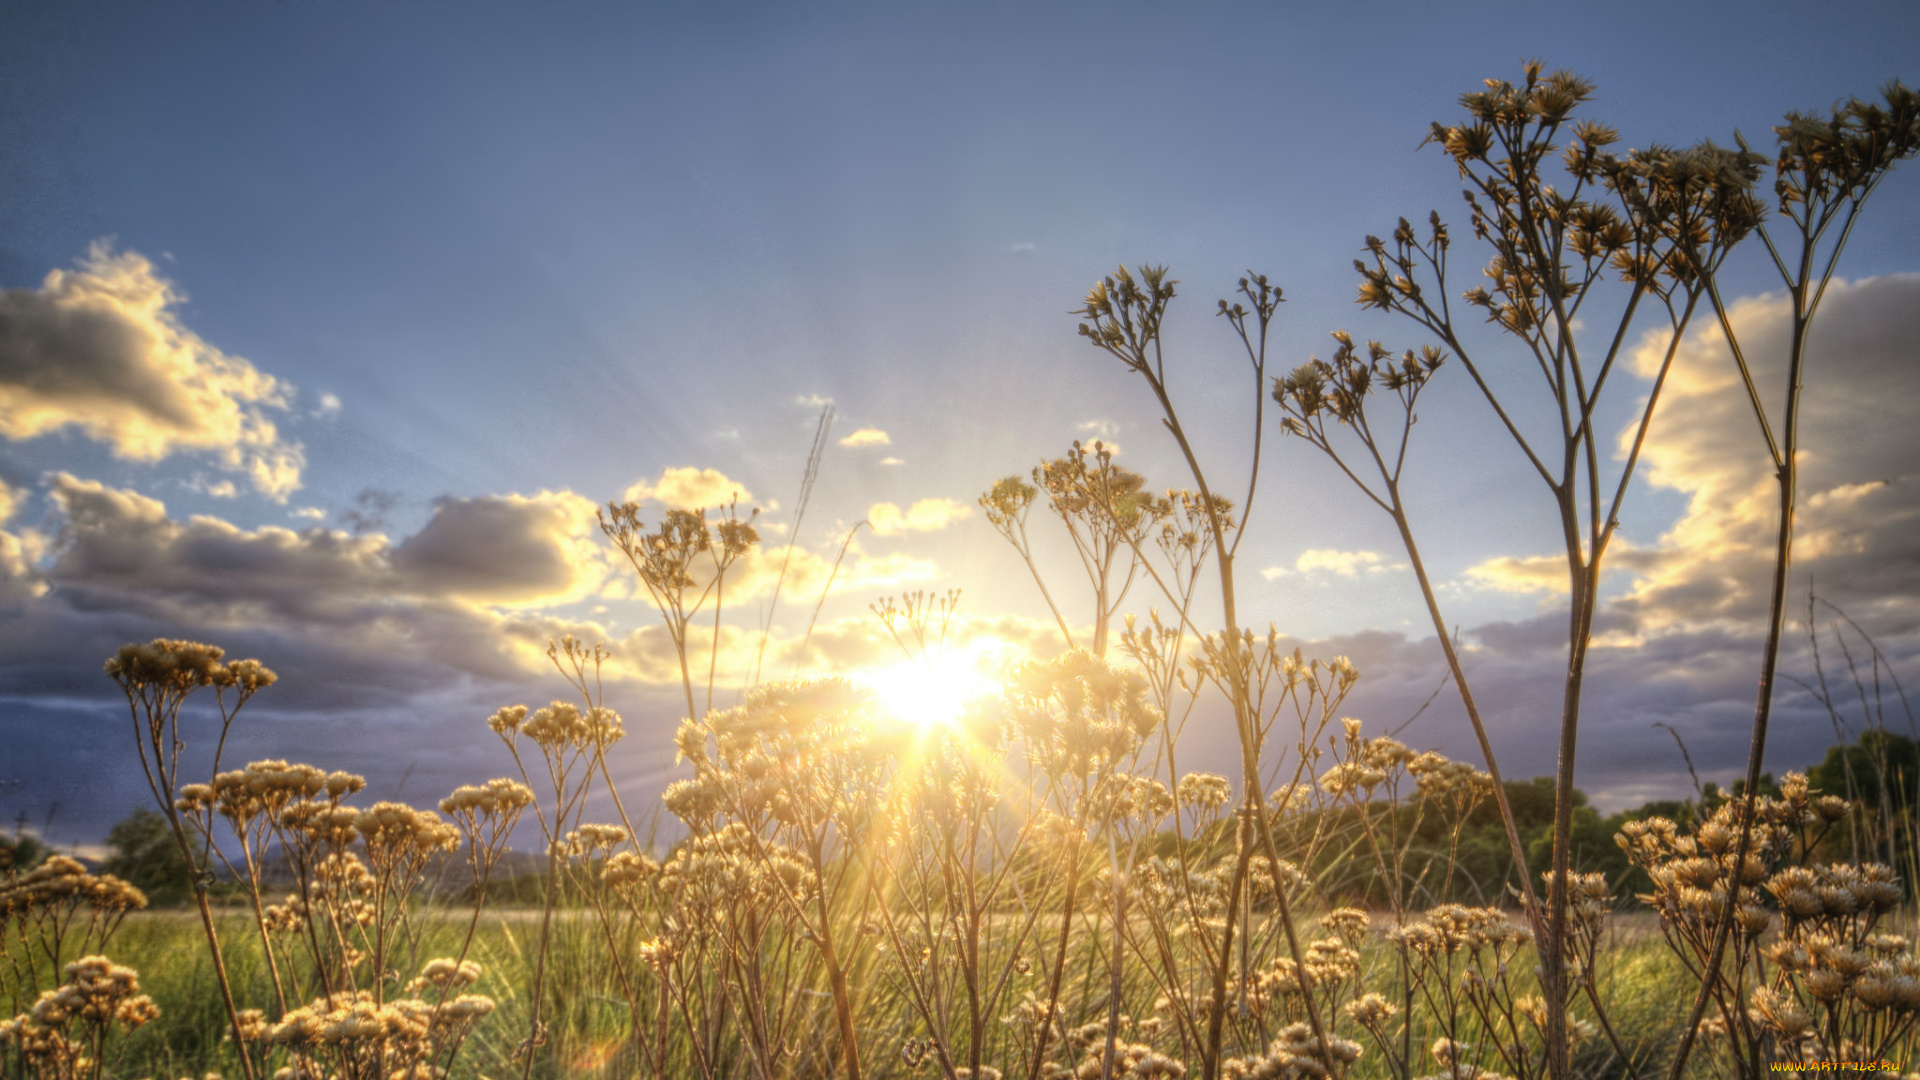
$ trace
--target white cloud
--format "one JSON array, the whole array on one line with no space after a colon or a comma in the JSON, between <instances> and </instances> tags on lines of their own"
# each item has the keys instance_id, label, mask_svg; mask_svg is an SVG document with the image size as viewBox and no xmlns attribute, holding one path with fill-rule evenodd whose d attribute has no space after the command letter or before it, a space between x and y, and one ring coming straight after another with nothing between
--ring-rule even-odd
<instances>
[{"instance_id":1,"label":"white cloud","mask_svg":"<svg viewBox=\"0 0 1920 1080\"><path fill-rule=\"evenodd\" d=\"M817 409L834 404L834 398L814 393L798 395L795 400L796 405Z\"/></svg>"},{"instance_id":2,"label":"white cloud","mask_svg":"<svg viewBox=\"0 0 1920 1080\"><path fill-rule=\"evenodd\" d=\"M1393 569L1403 569L1403 564L1386 564L1378 553L1367 550L1344 551L1333 549L1308 549L1295 560L1294 570L1299 573L1325 572L1344 577L1355 577L1362 573L1378 573Z\"/></svg>"},{"instance_id":3,"label":"white cloud","mask_svg":"<svg viewBox=\"0 0 1920 1080\"><path fill-rule=\"evenodd\" d=\"M44 538L36 530L28 529L17 532L0 530L0 611L15 607L21 603L45 594L48 586L33 565L44 551ZM17 512L26 493L0 480L0 526L9 522Z\"/></svg>"},{"instance_id":4,"label":"white cloud","mask_svg":"<svg viewBox=\"0 0 1920 1080\"><path fill-rule=\"evenodd\" d=\"M180 452L208 452L225 469L246 475L256 489L280 502L300 486L304 457L300 443L283 440L268 413L289 409L293 389L241 358L226 355L180 323L174 310L184 297L144 257L131 252L117 254L99 242L75 270L50 272L40 288L0 291L0 436L23 441L71 427L108 446L118 458L152 463Z\"/></svg>"},{"instance_id":5,"label":"white cloud","mask_svg":"<svg viewBox=\"0 0 1920 1080\"><path fill-rule=\"evenodd\" d=\"M625 501L639 503L653 501L678 509L716 508L734 502L751 503L753 496L744 487L715 469L692 467L675 467L665 469L654 483L639 480L622 494Z\"/></svg>"},{"instance_id":6,"label":"white cloud","mask_svg":"<svg viewBox=\"0 0 1920 1080\"><path fill-rule=\"evenodd\" d=\"M904 460L898 457L889 456L881 459L878 463L883 466L900 466L905 464Z\"/></svg>"},{"instance_id":7,"label":"white cloud","mask_svg":"<svg viewBox=\"0 0 1920 1080\"><path fill-rule=\"evenodd\" d=\"M319 418L328 419L338 416L342 408L342 401L337 395L330 392L319 393L317 404L311 415Z\"/></svg>"},{"instance_id":8,"label":"white cloud","mask_svg":"<svg viewBox=\"0 0 1920 1080\"><path fill-rule=\"evenodd\" d=\"M1371 575L1407 569L1408 563L1386 562L1378 553L1367 550L1344 551L1335 549L1309 549L1297 557L1292 568L1277 566L1261 569L1261 576L1268 581L1295 575L1328 574L1352 579L1363 574Z\"/></svg>"},{"instance_id":9,"label":"white cloud","mask_svg":"<svg viewBox=\"0 0 1920 1080\"><path fill-rule=\"evenodd\" d=\"M930 498L917 501L904 511L897 504L886 502L873 504L868 512L867 518L876 536L899 536L911 531L927 532L940 530L955 522L972 516L972 507L956 500L945 498Z\"/></svg>"},{"instance_id":10,"label":"white cloud","mask_svg":"<svg viewBox=\"0 0 1920 1080\"><path fill-rule=\"evenodd\" d=\"M891 441L888 433L883 430L874 428L861 428L844 437L837 442L841 447L861 447L890 445Z\"/></svg>"},{"instance_id":11,"label":"white cloud","mask_svg":"<svg viewBox=\"0 0 1920 1080\"><path fill-rule=\"evenodd\" d=\"M188 489L214 498L233 499L238 497L239 491L236 485L229 479L212 480L196 474L187 484Z\"/></svg>"},{"instance_id":12,"label":"white cloud","mask_svg":"<svg viewBox=\"0 0 1920 1080\"><path fill-rule=\"evenodd\" d=\"M289 516L297 519L317 521L322 520L326 517L326 512L320 508L312 507L301 507L290 511Z\"/></svg>"},{"instance_id":13,"label":"white cloud","mask_svg":"<svg viewBox=\"0 0 1920 1080\"><path fill-rule=\"evenodd\" d=\"M1526 594L1566 595L1569 588L1567 562L1564 556L1538 555L1534 556L1502 556L1487 560L1468 569L1466 573L1470 582L1479 587L1505 593Z\"/></svg>"}]
</instances>

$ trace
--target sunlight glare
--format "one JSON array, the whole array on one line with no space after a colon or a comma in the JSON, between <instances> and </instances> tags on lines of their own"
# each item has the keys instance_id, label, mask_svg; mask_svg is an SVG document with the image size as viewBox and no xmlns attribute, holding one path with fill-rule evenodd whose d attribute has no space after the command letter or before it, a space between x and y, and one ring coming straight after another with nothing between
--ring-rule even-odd
<instances>
[{"instance_id":1,"label":"sunlight glare","mask_svg":"<svg viewBox=\"0 0 1920 1080\"><path fill-rule=\"evenodd\" d=\"M871 690L880 713L915 728L927 729L948 725L958 718L969 701L990 692L993 681L981 673L974 658L954 651L922 661L903 661L861 673L855 680Z\"/></svg>"}]
</instances>

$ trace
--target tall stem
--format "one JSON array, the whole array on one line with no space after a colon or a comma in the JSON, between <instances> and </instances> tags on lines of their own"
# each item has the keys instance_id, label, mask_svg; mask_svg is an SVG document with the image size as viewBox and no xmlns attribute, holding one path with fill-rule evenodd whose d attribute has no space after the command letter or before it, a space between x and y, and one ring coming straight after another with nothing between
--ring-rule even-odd
<instances>
[{"instance_id":1,"label":"tall stem","mask_svg":"<svg viewBox=\"0 0 1920 1080\"><path fill-rule=\"evenodd\" d=\"M1452 677L1468 716L1492 781L1495 801L1500 813L1530 924L1537 940L1543 940L1545 927L1537 895L1527 865L1525 850L1497 760L1431 584L1401 501L1397 481L1389 479L1387 485L1393 518L1398 529Z\"/></svg>"}]
</instances>

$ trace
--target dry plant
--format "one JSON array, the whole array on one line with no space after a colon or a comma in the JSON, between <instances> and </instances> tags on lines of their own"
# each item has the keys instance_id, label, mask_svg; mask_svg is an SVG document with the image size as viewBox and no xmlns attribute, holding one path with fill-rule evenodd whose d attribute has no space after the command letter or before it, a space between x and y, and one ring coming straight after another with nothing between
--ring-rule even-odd
<instances>
[{"instance_id":1,"label":"dry plant","mask_svg":"<svg viewBox=\"0 0 1920 1080\"><path fill-rule=\"evenodd\" d=\"M136 888L111 875L93 875L72 858L55 855L29 870L9 866L0 883L0 949L7 966L0 980L5 989L9 1019L0 1022L0 1060L12 1059L12 1072L45 1080L75 1080L105 1076L108 1040L114 1032L136 1029L158 1017L158 1007L139 989L138 972L101 955L128 912L146 907L146 897Z\"/></svg>"},{"instance_id":2,"label":"dry plant","mask_svg":"<svg viewBox=\"0 0 1920 1080\"><path fill-rule=\"evenodd\" d=\"M232 1031L235 1055L244 1076L271 1075L280 1080L333 1077L349 1080L419 1080L447 1076L470 1033L496 1006L490 997L466 992L484 973L466 957L477 928L478 907L456 957L425 957L415 921L427 869L443 855L464 845L480 893L532 793L522 784L504 779L458 790L441 804L454 821L393 801L355 808L344 801L365 787L359 776L276 760L257 761L240 770L219 771L220 752L241 706L276 677L255 661L222 662L218 647L183 641L160 640L121 649L106 667L128 696L150 782L193 876L195 899ZM208 899L217 867L242 885L268 971L274 1000L243 1009L237 1000ZM194 690L214 687L221 726L209 781L180 783L182 707ZM80 994L116 994L130 1002L137 985L133 971L89 957ZM267 902L268 865L277 863L294 882L280 903ZM115 1008L150 1019L151 1004ZM119 1015L96 1001L85 1017ZM117 884L107 879L88 888L108 896Z\"/></svg>"},{"instance_id":3,"label":"dry plant","mask_svg":"<svg viewBox=\"0 0 1920 1080\"><path fill-rule=\"evenodd\" d=\"M1666 941L1707 992L1714 1014L1698 1024L1697 1033L1708 1040L1707 1066L1716 1075L1750 1077L1767 1073L1770 1062L1883 1061L1910 1049L1916 1016L1920 1016L1920 956L1906 937L1884 931L1883 919L1903 898L1893 869L1883 864L1820 863L1814 855L1824 835L1852 812L1847 799L1814 791L1801 774L1787 774L1777 796L1728 800L1691 831L1660 817L1629 823L1617 839L1634 863L1647 871L1654 892L1640 898L1659 911ZM1735 913L1732 933L1722 933L1728 908Z\"/></svg>"},{"instance_id":4,"label":"dry plant","mask_svg":"<svg viewBox=\"0 0 1920 1080\"><path fill-rule=\"evenodd\" d=\"M1682 252L1702 266L1701 280L1742 378L1778 484L1779 505L1766 640L1763 648L1745 784L1747 805L1736 847L1744 853L1751 842L1747 824L1756 820L1758 787L1769 728L1776 665L1784 625L1800 462L1799 415L1807 363L1807 344L1813 322L1866 200L1898 161L1920 153L1920 95L1895 80L1883 90L1884 105L1853 98L1823 116L1793 112L1774 130L1779 144L1774 166L1777 214L1788 226L1780 243L1764 223L1755 223L1772 265L1784 283L1792 310L1787 347L1785 400L1779 414L1770 414L1759 396L1752 367L1716 282L1717 263L1700 259L1698 236L1682 237ZM1714 949L1670 1076L1678 1080L1691 1048L1693 1030L1704 1014L1735 921L1731 895L1716 930Z\"/></svg>"}]
</instances>

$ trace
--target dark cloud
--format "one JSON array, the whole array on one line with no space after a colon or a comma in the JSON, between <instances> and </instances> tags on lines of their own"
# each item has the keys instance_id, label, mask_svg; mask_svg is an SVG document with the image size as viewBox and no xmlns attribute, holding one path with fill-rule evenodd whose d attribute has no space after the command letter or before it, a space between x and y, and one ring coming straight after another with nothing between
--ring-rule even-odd
<instances>
[{"instance_id":1,"label":"dark cloud","mask_svg":"<svg viewBox=\"0 0 1920 1080\"><path fill-rule=\"evenodd\" d=\"M355 495L352 506L337 513L336 518L355 535L383 531L386 527L389 515L398 507L401 497L398 492L374 488L365 488Z\"/></svg>"},{"instance_id":2,"label":"dark cloud","mask_svg":"<svg viewBox=\"0 0 1920 1080\"><path fill-rule=\"evenodd\" d=\"M531 498L513 495L439 501L429 522L393 552L393 567L415 587L427 593L497 604L550 604L578 598L599 584L602 574L594 503L575 494L544 492Z\"/></svg>"}]
</instances>

